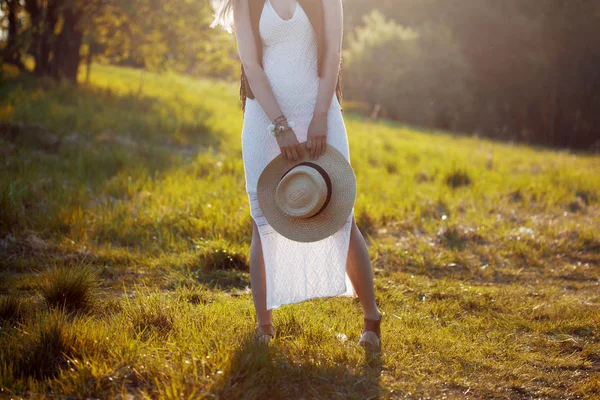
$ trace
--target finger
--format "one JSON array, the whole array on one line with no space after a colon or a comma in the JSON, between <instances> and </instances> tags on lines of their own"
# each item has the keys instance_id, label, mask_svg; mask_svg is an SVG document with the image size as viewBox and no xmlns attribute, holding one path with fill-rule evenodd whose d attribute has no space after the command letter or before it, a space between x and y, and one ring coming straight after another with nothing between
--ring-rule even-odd
<instances>
[{"instance_id":1,"label":"finger","mask_svg":"<svg viewBox=\"0 0 600 400\"><path fill-rule=\"evenodd\" d=\"M300 158L304 158L305 151L305 147L299 144L296 146Z\"/></svg>"},{"instance_id":2,"label":"finger","mask_svg":"<svg viewBox=\"0 0 600 400\"><path fill-rule=\"evenodd\" d=\"M326 140L327 138L325 134L322 139L322 150L321 155L324 155L327 149L327 142Z\"/></svg>"},{"instance_id":3,"label":"finger","mask_svg":"<svg viewBox=\"0 0 600 400\"><path fill-rule=\"evenodd\" d=\"M291 147L291 151L292 155L294 161L298 160L299 156L298 158L298 153L296 149L296 146L292 146L294 147Z\"/></svg>"},{"instance_id":4,"label":"finger","mask_svg":"<svg viewBox=\"0 0 600 400\"><path fill-rule=\"evenodd\" d=\"M315 159L317 147L316 146L316 142L315 140L311 138L311 146L310 157L311 159Z\"/></svg>"},{"instance_id":5,"label":"finger","mask_svg":"<svg viewBox=\"0 0 600 400\"><path fill-rule=\"evenodd\" d=\"M292 160L292 153L289 147L286 147L286 150L287 160Z\"/></svg>"},{"instance_id":6,"label":"finger","mask_svg":"<svg viewBox=\"0 0 600 400\"><path fill-rule=\"evenodd\" d=\"M322 142L319 137L319 139L316 140L316 150L315 157L316 159L320 157L321 153L321 144Z\"/></svg>"},{"instance_id":7,"label":"finger","mask_svg":"<svg viewBox=\"0 0 600 400\"><path fill-rule=\"evenodd\" d=\"M280 147L281 151L281 155L282 154L284 159L287 159L287 148L286 146L282 146Z\"/></svg>"},{"instance_id":8,"label":"finger","mask_svg":"<svg viewBox=\"0 0 600 400\"><path fill-rule=\"evenodd\" d=\"M304 146L298 144L297 143L296 148L299 158L300 159L304 158L304 150L305 152Z\"/></svg>"}]
</instances>

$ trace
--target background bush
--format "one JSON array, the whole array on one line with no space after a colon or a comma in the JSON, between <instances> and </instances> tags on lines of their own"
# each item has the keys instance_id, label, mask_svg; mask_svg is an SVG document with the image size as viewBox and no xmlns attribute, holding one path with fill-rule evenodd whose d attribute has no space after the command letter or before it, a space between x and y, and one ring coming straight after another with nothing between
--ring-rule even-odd
<instances>
[{"instance_id":1,"label":"background bush","mask_svg":"<svg viewBox=\"0 0 600 400\"><path fill-rule=\"evenodd\" d=\"M389 117L422 126L436 126L455 129L466 115L471 103L470 96L467 86L468 69L461 52L449 29L441 26L424 25L417 30L399 25L392 20L387 18L378 10L372 10L364 19L364 26L359 26L349 38L344 56L345 80L345 90L350 98L367 102L371 108L380 106L381 116Z\"/></svg>"},{"instance_id":2,"label":"background bush","mask_svg":"<svg viewBox=\"0 0 600 400\"><path fill-rule=\"evenodd\" d=\"M456 2L441 0L343 0L345 28L345 99L354 102L363 101L372 111L376 105L380 115L431 128L485 136L507 141L519 141L561 147L600 149L600 2L581 0L467 0ZM210 28L213 10L208 0L157 2L153 0L91 0L84 2L61 0L0 0L0 62L34 74L38 78L46 77L77 82L79 69L85 69L84 80L89 81L92 62L100 62L134 67L142 71L174 71L191 75L238 80L239 60L234 37L223 30ZM136 79L138 95L149 83L141 72ZM0 109L0 116L10 113L10 109ZM6 70L0 67L0 79Z\"/></svg>"}]
</instances>

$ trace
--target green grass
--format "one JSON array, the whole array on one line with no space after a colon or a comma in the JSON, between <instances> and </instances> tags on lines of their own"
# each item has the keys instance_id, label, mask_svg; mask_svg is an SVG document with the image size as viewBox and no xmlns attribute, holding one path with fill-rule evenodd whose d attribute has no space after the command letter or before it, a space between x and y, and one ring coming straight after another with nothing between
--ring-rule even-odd
<instances>
[{"instance_id":1,"label":"green grass","mask_svg":"<svg viewBox=\"0 0 600 400\"><path fill-rule=\"evenodd\" d=\"M46 304L51 308L61 308L68 312L81 312L89 310L94 305L94 298L97 294L97 288L100 282L97 278L97 273L95 269L89 265L84 264L82 265L74 264L76 265L64 265L57 267L53 267L42 270L41 275L41 284L39 290Z\"/></svg>"},{"instance_id":2,"label":"green grass","mask_svg":"<svg viewBox=\"0 0 600 400\"><path fill-rule=\"evenodd\" d=\"M0 378L1 395L33 397L51 394L82 397L253 398L596 398L600 396L600 236L600 156L512 145L438 132L421 132L399 124L346 114L351 160L357 179L356 221L366 238L375 273L377 300L385 314L382 330L384 346L380 357L369 356L355 346L363 324L357 298L316 299L274 311L275 339L267 350L251 340L255 319L249 285L248 267L251 224L241 156L241 118L236 85L173 75L158 76L130 69L94 65L91 82L78 88L19 77L10 78L0 86ZM89 311L75 314L66 307L49 307L70 292L72 309Z\"/></svg>"}]
</instances>

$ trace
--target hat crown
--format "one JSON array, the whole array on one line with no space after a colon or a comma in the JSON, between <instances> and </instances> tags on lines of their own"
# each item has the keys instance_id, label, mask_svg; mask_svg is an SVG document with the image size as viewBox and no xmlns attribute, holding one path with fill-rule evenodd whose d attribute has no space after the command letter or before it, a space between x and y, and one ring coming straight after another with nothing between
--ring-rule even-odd
<instances>
[{"instance_id":1,"label":"hat crown","mask_svg":"<svg viewBox=\"0 0 600 400\"><path fill-rule=\"evenodd\" d=\"M299 162L291 161L280 154L269 162L262 172L257 183L257 197L259 208L267 223L274 231L291 240L301 242L316 242L331 236L345 226L349 227L356 194L356 180L347 154L341 152L332 145L327 144L325 153L316 159L310 161L303 156ZM309 211L303 210L295 213L302 217L292 217L294 210L298 211L298 204L307 203ZM318 205L322 200L322 193L327 193L325 201L319 209ZM326 190L322 187L322 177L326 183ZM288 188L284 187L288 178L290 184ZM315 175L315 169L321 176ZM299 182L304 182L304 189ZM320 200L314 202L315 197ZM312 214L316 208L316 213Z\"/></svg>"},{"instance_id":2,"label":"hat crown","mask_svg":"<svg viewBox=\"0 0 600 400\"><path fill-rule=\"evenodd\" d=\"M330 188L326 181L325 170L320 171L309 163L297 165L291 169L282 177L277 186L276 190L275 199L278 207L286 214L291 217L304 218L312 217L321 211L330 193Z\"/></svg>"}]
</instances>

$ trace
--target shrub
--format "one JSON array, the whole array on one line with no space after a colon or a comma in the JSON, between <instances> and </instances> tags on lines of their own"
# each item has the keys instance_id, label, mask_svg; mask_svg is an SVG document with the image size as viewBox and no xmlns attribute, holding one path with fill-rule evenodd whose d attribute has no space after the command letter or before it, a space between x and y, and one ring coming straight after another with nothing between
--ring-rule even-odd
<instances>
[{"instance_id":1,"label":"shrub","mask_svg":"<svg viewBox=\"0 0 600 400\"><path fill-rule=\"evenodd\" d=\"M351 99L369 103L371 107L381 106L381 115L423 126L433 126L445 129L456 129L465 111L470 109L470 93L467 88L468 67L458 46L449 29L441 25L423 25L417 30L398 25L392 20L387 20L381 12L376 9L364 17L364 26L357 28L349 37L344 55L344 91Z\"/></svg>"}]
</instances>

